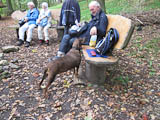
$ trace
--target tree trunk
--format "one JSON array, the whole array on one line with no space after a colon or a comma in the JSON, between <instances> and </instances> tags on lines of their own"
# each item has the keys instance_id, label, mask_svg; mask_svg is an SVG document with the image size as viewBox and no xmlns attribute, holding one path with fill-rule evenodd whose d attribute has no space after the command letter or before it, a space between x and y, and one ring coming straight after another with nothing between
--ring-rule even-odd
<instances>
[{"instance_id":1,"label":"tree trunk","mask_svg":"<svg viewBox=\"0 0 160 120\"><path fill-rule=\"evenodd\" d=\"M97 0L97 2L99 2L103 11L106 13L105 2L105 0Z\"/></svg>"},{"instance_id":2,"label":"tree trunk","mask_svg":"<svg viewBox=\"0 0 160 120\"><path fill-rule=\"evenodd\" d=\"M87 7L88 9L88 4L89 4L88 0L86 0L87 2Z\"/></svg>"},{"instance_id":3,"label":"tree trunk","mask_svg":"<svg viewBox=\"0 0 160 120\"><path fill-rule=\"evenodd\" d=\"M37 0L32 0L34 2L36 9L38 4Z\"/></svg>"},{"instance_id":4,"label":"tree trunk","mask_svg":"<svg viewBox=\"0 0 160 120\"><path fill-rule=\"evenodd\" d=\"M18 0L18 4L20 11L22 7L21 6L20 0Z\"/></svg>"},{"instance_id":5,"label":"tree trunk","mask_svg":"<svg viewBox=\"0 0 160 120\"><path fill-rule=\"evenodd\" d=\"M62 3L64 1L60 0L56 0L59 2L57 3Z\"/></svg>"},{"instance_id":6,"label":"tree trunk","mask_svg":"<svg viewBox=\"0 0 160 120\"><path fill-rule=\"evenodd\" d=\"M8 9L9 11L9 15L14 11L12 5L11 0L6 0Z\"/></svg>"},{"instance_id":7,"label":"tree trunk","mask_svg":"<svg viewBox=\"0 0 160 120\"><path fill-rule=\"evenodd\" d=\"M50 0L48 0L48 7L50 7Z\"/></svg>"}]
</instances>

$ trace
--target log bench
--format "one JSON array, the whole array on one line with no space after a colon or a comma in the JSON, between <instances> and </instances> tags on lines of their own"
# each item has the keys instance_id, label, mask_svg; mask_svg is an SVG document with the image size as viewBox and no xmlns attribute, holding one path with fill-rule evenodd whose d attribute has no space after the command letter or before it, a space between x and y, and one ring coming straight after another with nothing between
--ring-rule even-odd
<instances>
[{"instance_id":1,"label":"log bench","mask_svg":"<svg viewBox=\"0 0 160 120\"><path fill-rule=\"evenodd\" d=\"M83 45L82 47L83 55L85 59L86 63L86 68L85 72L86 80L95 84L104 84L106 79L106 66L110 64L116 64L118 62L118 58L113 56L107 55L108 56L107 58L99 57L89 57L88 52L87 54L86 49L94 49L94 48L89 46ZM114 50L117 49L122 49L126 48L130 40L134 30L134 25L133 25L131 20L122 16L118 15L107 15L108 19L108 24L107 31L111 28L116 28L119 33L119 39L117 43L114 48Z\"/></svg>"},{"instance_id":2,"label":"log bench","mask_svg":"<svg viewBox=\"0 0 160 120\"><path fill-rule=\"evenodd\" d=\"M57 38L59 42L61 41L64 33L64 26L58 26L53 24L49 29L56 29L58 35ZM17 34L17 40L19 37L18 33L19 29L20 26L17 24L16 25L12 25L8 26L7 27L11 29L15 29ZM37 27L35 28L33 29L35 29L39 28ZM25 40L26 38L26 33L25 35Z\"/></svg>"}]
</instances>

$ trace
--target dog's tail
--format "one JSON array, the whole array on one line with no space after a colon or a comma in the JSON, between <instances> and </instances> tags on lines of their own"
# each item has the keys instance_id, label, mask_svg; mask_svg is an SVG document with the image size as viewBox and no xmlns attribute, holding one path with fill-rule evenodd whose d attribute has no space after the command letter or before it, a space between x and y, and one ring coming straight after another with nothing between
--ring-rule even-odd
<instances>
[{"instance_id":1,"label":"dog's tail","mask_svg":"<svg viewBox=\"0 0 160 120\"><path fill-rule=\"evenodd\" d=\"M45 68L43 76L41 82L39 84L40 87L46 77L49 75L47 73L48 69L49 68Z\"/></svg>"}]
</instances>

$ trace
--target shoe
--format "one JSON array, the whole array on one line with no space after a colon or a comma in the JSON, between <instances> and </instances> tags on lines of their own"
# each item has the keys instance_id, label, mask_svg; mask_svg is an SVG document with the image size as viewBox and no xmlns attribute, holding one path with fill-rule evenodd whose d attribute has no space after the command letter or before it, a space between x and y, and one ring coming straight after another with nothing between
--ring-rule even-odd
<instances>
[{"instance_id":1,"label":"shoe","mask_svg":"<svg viewBox=\"0 0 160 120\"><path fill-rule=\"evenodd\" d=\"M45 43L48 47L49 45L49 40L45 41Z\"/></svg>"},{"instance_id":2,"label":"shoe","mask_svg":"<svg viewBox=\"0 0 160 120\"><path fill-rule=\"evenodd\" d=\"M24 41L20 39L19 38L17 45L18 46L20 46L24 44Z\"/></svg>"},{"instance_id":3,"label":"shoe","mask_svg":"<svg viewBox=\"0 0 160 120\"><path fill-rule=\"evenodd\" d=\"M25 47L29 47L30 46L30 42L27 42L26 40Z\"/></svg>"},{"instance_id":4,"label":"shoe","mask_svg":"<svg viewBox=\"0 0 160 120\"><path fill-rule=\"evenodd\" d=\"M50 62L60 58L65 56L65 53L60 51L58 51L56 56L54 56L48 59L48 62Z\"/></svg>"},{"instance_id":5,"label":"shoe","mask_svg":"<svg viewBox=\"0 0 160 120\"><path fill-rule=\"evenodd\" d=\"M49 62L53 61L60 58L61 57L55 56L54 56L50 58L49 57L48 62Z\"/></svg>"},{"instance_id":6,"label":"shoe","mask_svg":"<svg viewBox=\"0 0 160 120\"><path fill-rule=\"evenodd\" d=\"M44 40L40 40L40 44L41 46L44 42Z\"/></svg>"},{"instance_id":7,"label":"shoe","mask_svg":"<svg viewBox=\"0 0 160 120\"><path fill-rule=\"evenodd\" d=\"M64 57L65 55L65 53L60 51L58 51L57 54L58 57Z\"/></svg>"}]
</instances>

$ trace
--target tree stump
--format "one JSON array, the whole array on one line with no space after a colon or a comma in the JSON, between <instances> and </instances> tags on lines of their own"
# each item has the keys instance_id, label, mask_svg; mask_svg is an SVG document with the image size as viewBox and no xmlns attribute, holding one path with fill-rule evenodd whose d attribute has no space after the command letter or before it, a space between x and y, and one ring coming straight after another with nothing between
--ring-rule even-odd
<instances>
[{"instance_id":1,"label":"tree stump","mask_svg":"<svg viewBox=\"0 0 160 120\"><path fill-rule=\"evenodd\" d=\"M106 77L106 67L104 66L97 66L93 64L90 64L86 62L86 77L88 81L93 83L94 84L99 84L100 85L105 83Z\"/></svg>"}]
</instances>

